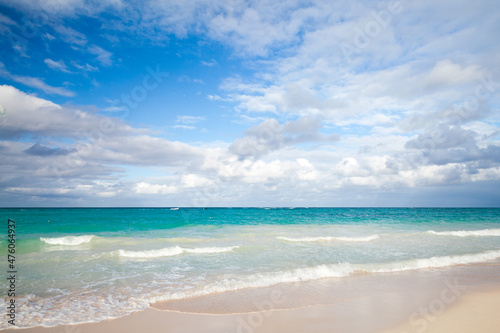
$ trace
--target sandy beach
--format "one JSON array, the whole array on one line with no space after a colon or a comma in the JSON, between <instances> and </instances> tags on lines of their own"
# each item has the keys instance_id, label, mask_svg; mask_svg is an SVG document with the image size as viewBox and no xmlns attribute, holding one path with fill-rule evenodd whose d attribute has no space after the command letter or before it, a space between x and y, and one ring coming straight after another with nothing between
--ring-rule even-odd
<instances>
[{"instance_id":1,"label":"sandy beach","mask_svg":"<svg viewBox=\"0 0 500 333\"><path fill-rule=\"evenodd\" d=\"M244 333L293 332L371 332L375 333L432 332L500 332L500 319L496 311L500 306L500 266L496 263L481 265L459 266L446 269L415 271L396 274L362 275L349 279L328 279L297 284L287 284L266 288L249 289L231 293L225 293L179 301L175 301L153 304L151 308L119 318L95 323L50 327L38 327L26 329L8 329L3 332L48 333L154 332L193 332L212 333L229 332Z\"/></svg>"},{"instance_id":2,"label":"sandy beach","mask_svg":"<svg viewBox=\"0 0 500 333\"><path fill-rule=\"evenodd\" d=\"M487 291L475 292L467 295L456 304L436 315L417 317L414 322L405 322L397 324L402 314L397 311L390 313L375 311L377 304L374 299L365 298L343 305L316 306L299 309L262 312L243 315L214 315L188 314L169 311L160 311L153 309L135 313L119 319L105 321L97 323L47 328L36 328L17 330L8 330L4 332L49 333L73 332L86 333L124 332L122 333L149 332L198 332L209 333L232 332L244 333L257 332L263 333L274 332L375 332L393 333L414 332L475 332L492 333L500 331L500 319L497 312L500 305L500 288ZM383 326L394 326L390 329L384 329ZM384 301L388 301L392 296L388 296Z\"/></svg>"},{"instance_id":3,"label":"sandy beach","mask_svg":"<svg viewBox=\"0 0 500 333\"><path fill-rule=\"evenodd\" d=\"M500 288L495 289L479 291L468 294L458 301L457 304L434 315L432 313L415 317L413 321L409 321L391 329L383 331L384 333L423 332L431 333L444 332L473 332L492 333L500 331L500 318L497 311L500 307Z\"/></svg>"}]
</instances>

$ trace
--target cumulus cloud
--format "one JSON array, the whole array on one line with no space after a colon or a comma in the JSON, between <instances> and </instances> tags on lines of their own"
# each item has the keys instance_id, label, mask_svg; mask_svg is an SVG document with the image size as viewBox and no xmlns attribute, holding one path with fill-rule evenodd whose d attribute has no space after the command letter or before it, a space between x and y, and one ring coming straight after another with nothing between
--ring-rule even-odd
<instances>
[{"instance_id":1,"label":"cumulus cloud","mask_svg":"<svg viewBox=\"0 0 500 333\"><path fill-rule=\"evenodd\" d=\"M457 126L453 127L444 124L440 124L432 128L428 128L424 133L419 135L418 137L407 142L405 147L411 149L440 149L457 148L461 147L465 148L475 144L475 137L477 134L472 131L463 129Z\"/></svg>"},{"instance_id":2,"label":"cumulus cloud","mask_svg":"<svg viewBox=\"0 0 500 333\"><path fill-rule=\"evenodd\" d=\"M189 188L193 188L204 187L212 184L214 180L211 180L202 176L195 174L186 174L181 177L181 182L184 187Z\"/></svg>"},{"instance_id":3,"label":"cumulus cloud","mask_svg":"<svg viewBox=\"0 0 500 333\"><path fill-rule=\"evenodd\" d=\"M193 204L192 195L201 195L205 204L304 202L320 200L322 204L350 204L359 198L397 197L398 191L415 194L418 190L445 188L441 193L453 194L458 187L483 193L485 181L497 186L500 179L498 128L499 46L491 41L499 27L498 13L489 1L436 1L401 2L400 10L390 12L391 1L331 1L315 0L307 2L237 1L148 1L144 3L112 1L20 1L6 4L25 10L44 10L53 14L57 23L80 14L98 18L104 9L112 8L115 16L103 23L104 37L116 45L120 40L109 37L115 31L141 36L141 42L163 43L169 38L194 36L225 46L253 72L249 75L233 73L219 84L221 89L206 96L215 103L222 103L244 119L259 119L260 123L247 129L242 137L199 147L154 136L147 130L132 127L119 119L60 105L7 86L0 87L0 101L7 113L0 119L2 163L12 174L1 174L0 185L9 193L27 200L72 200L96 198L116 199L115 203L136 205L144 194L150 204L155 194L159 205L174 197L188 205ZM118 63L118 57L74 28L51 22L52 34L76 50L89 52L100 65L109 66ZM74 94L65 88L49 86L43 79L10 74L2 65L0 72L3 77L47 93L70 97ZM179 115L173 127L189 129L206 119L199 116ZM81 73L97 72L98 68L82 60L70 62ZM49 57L45 62L50 68L64 72L68 67L60 58ZM137 177L138 169L169 177ZM16 23L1 15L2 29L10 29ZM211 67L223 62L209 58L196 64ZM26 45L15 44L15 49L26 56ZM355 48L347 55L341 47L347 44ZM389 13L385 22L380 21L382 13ZM48 43L56 39L44 35Z\"/></svg>"},{"instance_id":4,"label":"cumulus cloud","mask_svg":"<svg viewBox=\"0 0 500 333\"><path fill-rule=\"evenodd\" d=\"M411 140L406 143L405 148L410 149L419 150L424 153L428 164L443 165L451 163L472 162L467 164L469 173L477 173L479 168L484 168L492 162L500 162L500 146L489 144L484 148L479 148L476 139L478 134L473 131L464 129L457 126L451 127L445 124L441 124L435 127L427 129L424 133Z\"/></svg>"},{"instance_id":5,"label":"cumulus cloud","mask_svg":"<svg viewBox=\"0 0 500 333\"><path fill-rule=\"evenodd\" d=\"M229 148L230 152L241 157L261 157L269 152L300 143L313 142L336 142L341 138L336 134L329 134L327 135L317 132L322 127L320 118L310 117L303 117L293 121L289 121L281 125L274 119L268 119L258 125L252 127L247 130L244 137L236 140L232 144Z\"/></svg>"},{"instance_id":6,"label":"cumulus cloud","mask_svg":"<svg viewBox=\"0 0 500 333\"><path fill-rule=\"evenodd\" d=\"M6 115L0 122L0 132L2 136L0 147L3 156L2 167L13 171L0 177L0 186L9 189L9 193L25 197L29 193L38 200L57 197L64 193L59 190L64 188L65 200L73 200L80 196L87 197L91 196L114 197L127 193L127 189L134 193L153 193L168 194L174 192L175 187L144 182L135 183L141 185L125 184L118 181L126 166L142 167L175 168L184 167L197 160L203 158L203 150L180 142L174 142L148 135L146 131L128 126L120 119L102 116L77 109L70 109L40 98L28 95L11 86L0 86L0 104L5 105ZM43 136L50 144L30 143L30 138ZM44 190L31 191L35 185ZM26 163L28 155L30 163ZM105 180L108 185L103 185Z\"/></svg>"},{"instance_id":7,"label":"cumulus cloud","mask_svg":"<svg viewBox=\"0 0 500 333\"><path fill-rule=\"evenodd\" d=\"M424 83L434 89L440 86L448 86L459 85L464 83L477 82L485 73L476 65L471 65L463 68L457 64L455 64L449 60L439 60L426 76Z\"/></svg>"},{"instance_id":8,"label":"cumulus cloud","mask_svg":"<svg viewBox=\"0 0 500 333\"><path fill-rule=\"evenodd\" d=\"M155 184L151 184L144 182L140 182L135 185L135 192L139 194L162 194L173 193L177 192L177 191L176 187L172 186L163 185Z\"/></svg>"},{"instance_id":9,"label":"cumulus cloud","mask_svg":"<svg viewBox=\"0 0 500 333\"><path fill-rule=\"evenodd\" d=\"M7 115L4 120L0 125L2 129L1 134L3 138L17 138L27 134L32 134L56 137L61 136L75 138L81 138L86 135L85 131L99 131L100 127L107 125L114 126L116 133L130 133L132 129L118 119L109 119L75 109L66 108L44 99L29 95L11 86L5 85L0 86L0 103L8 110Z\"/></svg>"}]
</instances>

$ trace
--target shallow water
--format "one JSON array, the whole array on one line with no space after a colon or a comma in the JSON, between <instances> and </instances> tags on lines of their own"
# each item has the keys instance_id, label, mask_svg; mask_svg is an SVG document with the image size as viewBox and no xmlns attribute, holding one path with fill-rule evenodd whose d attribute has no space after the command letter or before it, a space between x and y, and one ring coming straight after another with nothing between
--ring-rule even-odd
<instances>
[{"instance_id":1,"label":"shallow water","mask_svg":"<svg viewBox=\"0 0 500 333\"><path fill-rule=\"evenodd\" d=\"M104 320L147 308L151 303L188 298L250 288L273 286L285 282L301 283L323 279L348 281L359 276L423 270L430 268L448 269L457 265L496 262L500 257L500 209L324 208L281 208L275 209L239 208L121 209L76 209L0 209L2 218L16 220L16 262L18 270L18 322L20 327L47 326ZM7 284L1 281L2 296L6 296ZM7 251L6 234L0 245Z\"/></svg>"}]
</instances>

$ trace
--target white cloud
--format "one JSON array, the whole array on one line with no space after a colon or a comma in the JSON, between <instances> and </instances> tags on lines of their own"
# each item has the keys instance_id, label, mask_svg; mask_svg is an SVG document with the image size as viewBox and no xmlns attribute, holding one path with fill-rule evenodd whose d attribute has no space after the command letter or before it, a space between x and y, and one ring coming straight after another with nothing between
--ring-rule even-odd
<instances>
[{"instance_id":1,"label":"white cloud","mask_svg":"<svg viewBox=\"0 0 500 333\"><path fill-rule=\"evenodd\" d=\"M27 58L29 58L31 57L27 55L27 45L24 43L20 43L18 44L13 44L13 49L18 52L20 56Z\"/></svg>"},{"instance_id":2,"label":"white cloud","mask_svg":"<svg viewBox=\"0 0 500 333\"><path fill-rule=\"evenodd\" d=\"M244 137L234 141L229 148L230 152L241 157L262 157L271 151L281 149L285 147L297 144L309 142L336 142L341 138L335 134L324 135L317 131L322 127L321 118L309 117L303 117L293 121L289 121L281 125L274 119L268 119L258 125L252 127L247 130Z\"/></svg>"},{"instance_id":3,"label":"white cloud","mask_svg":"<svg viewBox=\"0 0 500 333\"><path fill-rule=\"evenodd\" d=\"M214 59L209 60L211 61L201 61L201 64L205 66L211 67L218 64L216 60Z\"/></svg>"},{"instance_id":4,"label":"white cloud","mask_svg":"<svg viewBox=\"0 0 500 333\"><path fill-rule=\"evenodd\" d=\"M465 83L477 82L486 74L484 70L482 70L476 65L471 65L463 68L459 65L454 63L449 60L439 60L436 64L429 72L424 80L425 84L429 85L434 88L441 86L448 86L459 85Z\"/></svg>"},{"instance_id":5,"label":"white cloud","mask_svg":"<svg viewBox=\"0 0 500 333\"><path fill-rule=\"evenodd\" d=\"M99 128L99 123L103 118L96 116L87 114L78 110L67 109L60 106L47 100L28 95L17 89L11 86L4 85L0 87L0 102L8 111L8 115L1 124L4 136L17 136L29 133L33 134L51 136L60 136L77 137L86 130ZM112 124L118 128L127 128L122 124L117 122Z\"/></svg>"},{"instance_id":6,"label":"white cloud","mask_svg":"<svg viewBox=\"0 0 500 333\"><path fill-rule=\"evenodd\" d=\"M59 36L64 42L75 45L79 46L83 46L88 43L87 37L83 34L69 27L61 25L57 25L53 27L55 28L54 29Z\"/></svg>"},{"instance_id":7,"label":"white cloud","mask_svg":"<svg viewBox=\"0 0 500 333\"><path fill-rule=\"evenodd\" d=\"M92 54L96 55L97 56L97 60L102 64L106 66L108 66L112 65L112 61L111 56L112 58L112 53L107 51L100 47L95 45L93 45L87 49Z\"/></svg>"},{"instance_id":8,"label":"white cloud","mask_svg":"<svg viewBox=\"0 0 500 333\"><path fill-rule=\"evenodd\" d=\"M96 67L92 66L87 63L85 65L81 65L75 61L71 61L71 64L75 67L84 72L96 72L100 70Z\"/></svg>"},{"instance_id":9,"label":"white cloud","mask_svg":"<svg viewBox=\"0 0 500 333\"><path fill-rule=\"evenodd\" d=\"M217 95L207 95L207 98L212 101L219 100L224 100L224 99Z\"/></svg>"},{"instance_id":10,"label":"white cloud","mask_svg":"<svg viewBox=\"0 0 500 333\"><path fill-rule=\"evenodd\" d=\"M29 187L9 187L5 189L8 192L19 193L40 196L38 195L57 194L65 194L69 192L69 189L65 188L61 188L45 189Z\"/></svg>"},{"instance_id":11,"label":"white cloud","mask_svg":"<svg viewBox=\"0 0 500 333\"><path fill-rule=\"evenodd\" d=\"M184 188L194 188L205 187L210 185L213 184L213 180L211 180L202 176L200 176L196 174L186 174L181 177L181 182Z\"/></svg>"},{"instance_id":12,"label":"white cloud","mask_svg":"<svg viewBox=\"0 0 500 333\"><path fill-rule=\"evenodd\" d=\"M186 124L192 124L200 122L205 120L207 118L200 116L196 116L182 115L178 115L177 118L176 122Z\"/></svg>"},{"instance_id":13,"label":"white cloud","mask_svg":"<svg viewBox=\"0 0 500 333\"><path fill-rule=\"evenodd\" d=\"M106 8L112 8L117 18L103 23L104 37L116 45L118 39L111 34L115 30L160 44L168 38L196 36L207 43L215 42L233 51L232 57L247 66L221 82L219 91L210 91L207 98L237 111L237 117L252 125L237 139L226 142L213 141L198 147L153 136L146 130L132 127L120 120L56 104L7 86L0 87L0 103L5 106L6 114L0 121L4 141L0 142L5 170L16 170L13 174L2 175L1 184L9 193L21 196L33 192L37 197L82 198L88 201L100 195L105 202L139 204L144 194L160 194L163 199L174 193L178 201L193 204L193 194L202 193L208 204L297 202L352 203L351 199L368 195L366 189L376 189L371 200L391 191L460 186L466 190L472 182L489 182L497 185L500 180L500 148L497 111L500 70L498 55L500 49L492 31L498 31L498 10L488 1L402 1L402 12L389 16L390 22L381 24L376 17L393 1L333 1L315 0L307 2L238 1L229 3L222 0L166 1L139 3L112 1L90 3L78 0L63 2L49 11L61 22L77 15L97 17ZM78 50L91 53L101 65L110 66L120 58L99 46L87 36L68 26L54 25L54 35ZM50 86L38 78L13 75L1 67L2 76L48 93L72 97L72 92L64 88ZM173 128L193 129L206 117L179 115ZM168 180L138 177L129 167L169 176ZM70 63L83 73L98 72L97 68L81 60ZM8 6L43 8L45 2L21 0ZM56 70L69 70L64 62L46 58L47 65ZM226 62L208 57L196 64L210 67ZM350 56L342 52L344 42L357 49ZM17 53L26 55L27 45L15 44ZM0 16L0 22L9 27L13 23ZM40 138L41 142L27 142L29 136ZM100 130L104 121L112 131ZM187 76L180 79L195 82ZM148 204L155 199L147 196Z\"/></svg>"},{"instance_id":14,"label":"white cloud","mask_svg":"<svg viewBox=\"0 0 500 333\"><path fill-rule=\"evenodd\" d=\"M196 127L187 125L174 125L173 128L177 128L189 130L193 130L197 128Z\"/></svg>"},{"instance_id":15,"label":"white cloud","mask_svg":"<svg viewBox=\"0 0 500 333\"><path fill-rule=\"evenodd\" d=\"M200 150L180 142L173 142L143 134L145 130L131 128L118 118L105 117L75 109L66 108L43 99L28 95L10 86L0 86L0 102L7 111L6 117L1 121L2 137L8 139L13 139L28 135L41 135L52 138L70 138L75 141L74 152L69 160L76 163L84 163L88 162L141 165L181 165L200 156Z\"/></svg>"},{"instance_id":16,"label":"white cloud","mask_svg":"<svg viewBox=\"0 0 500 333\"><path fill-rule=\"evenodd\" d=\"M6 70L2 63L0 61L0 75L14 81L30 87L39 89L43 91L48 94L54 94L69 97L75 96L75 93L65 88L59 87L54 87L49 85L39 78L26 76L17 75L13 74Z\"/></svg>"},{"instance_id":17,"label":"white cloud","mask_svg":"<svg viewBox=\"0 0 500 333\"><path fill-rule=\"evenodd\" d=\"M56 39L57 38L52 35L48 33L46 33L42 36L45 38L49 40L51 40L51 41Z\"/></svg>"},{"instance_id":18,"label":"white cloud","mask_svg":"<svg viewBox=\"0 0 500 333\"><path fill-rule=\"evenodd\" d=\"M11 25L16 26L17 24L17 23L8 17L0 13L0 24L5 25Z\"/></svg>"},{"instance_id":19,"label":"white cloud","mask_svg":"<svg viewBox=\"0 0 500 333\"><path fill-rule=\"evenodd\" d=\"M144 182L140 182L135 185L135 192L139 194L166 194L173 193L177 192L177 191L176 187L172 186L155 184L151 184Z\"/></svg>"},{"instance_id":20,"label":"white cloud","mask_svg":"<svg viewBox=\"0 0 500 333\"><path fill-rule=\"evenodd\" d=\"M45 59L44 61L47 65L50 68L54 70L63 72L67 73L71 73L68 69L64 62L62 60L56 61L49 59Z\"/></svg>"}]
</instances>

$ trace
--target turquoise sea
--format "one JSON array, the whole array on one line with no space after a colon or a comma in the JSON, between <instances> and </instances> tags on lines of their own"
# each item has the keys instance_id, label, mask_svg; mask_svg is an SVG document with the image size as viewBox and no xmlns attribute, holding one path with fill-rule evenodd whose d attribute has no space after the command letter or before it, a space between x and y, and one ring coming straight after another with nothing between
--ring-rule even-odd
<instances>
[{"instance_id":1,"label":"turquoise sea","mask_svg":"<svg viewBox=\"0 0 500 333\"><path fill-rule=\"evenodd\" d=\"M359 274L373 274L441 268L500 260L500 209L434 208L182 208L16 208L0 209L5 228L0 245L6 255L8 247L7 220L14 220L16 225L16 294L18 327L48 326L96 321L118 317L144 309L154 302L192 297L242 289L264 287L278 284L323 279L346 279ZM2 296L7 299L7 280L2 277L0 285ZM3 255L3 273L8 270L7 256ZM9 327L5 319L0 328Z\"/></svg>"}]
</instances>

